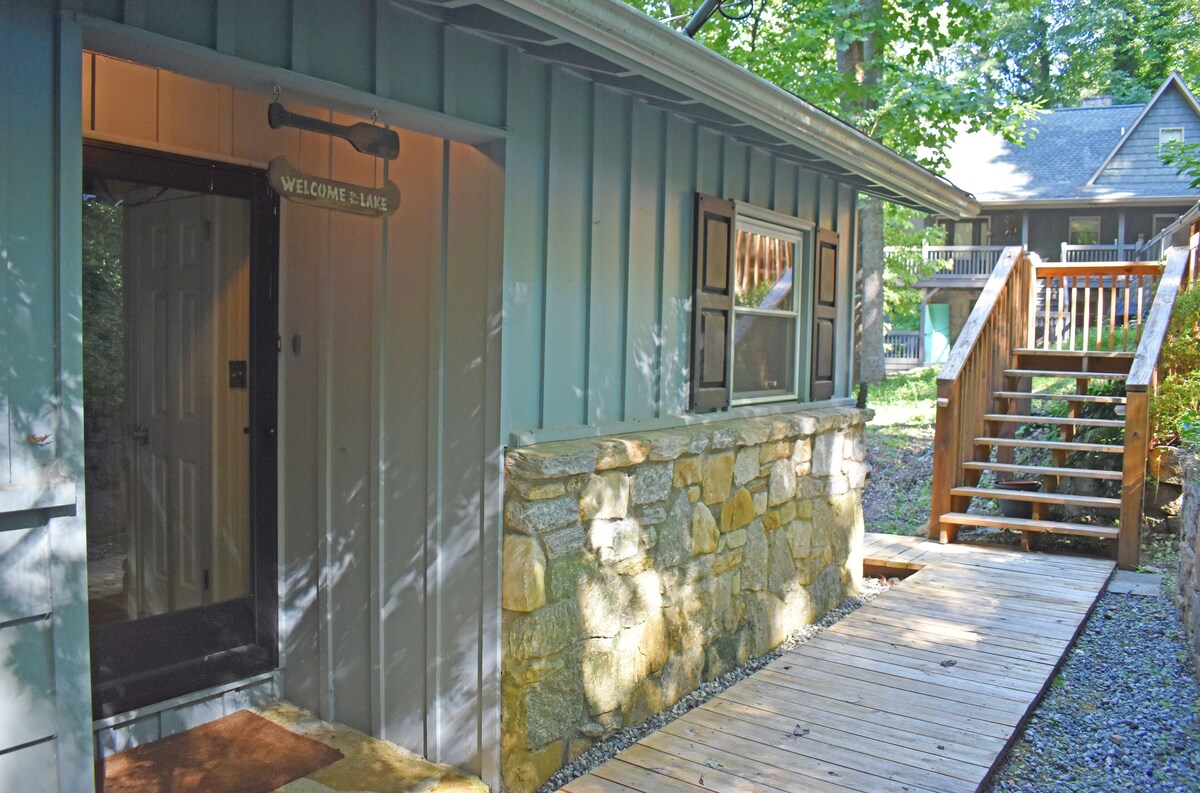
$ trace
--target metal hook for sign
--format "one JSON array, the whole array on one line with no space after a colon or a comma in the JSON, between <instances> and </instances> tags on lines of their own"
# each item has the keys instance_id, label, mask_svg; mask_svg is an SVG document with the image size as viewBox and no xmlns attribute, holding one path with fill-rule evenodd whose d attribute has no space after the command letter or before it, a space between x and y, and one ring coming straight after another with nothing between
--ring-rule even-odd
<instances>
[{"instance_id":1,"label":"metal hook for sign","mask_svg":"<svg viewBox=\"0 0 1200 793\"><path fill-rule=\"evenodd\" d=\"M273 99L278 101L281 95L281 89L278 84L274 84L273 89Z\"/></svg>"},{"instance_id":2,"label":"metal hook for sign","mask_svg":"<svg viewBox=\"0 0 1200 793\"><path fill-rule=\"evenodd\" d=\"M379 116L377 109L372 109L371 114L371 119L373 124L378 124Z\"/></svg>"}]
</instances>

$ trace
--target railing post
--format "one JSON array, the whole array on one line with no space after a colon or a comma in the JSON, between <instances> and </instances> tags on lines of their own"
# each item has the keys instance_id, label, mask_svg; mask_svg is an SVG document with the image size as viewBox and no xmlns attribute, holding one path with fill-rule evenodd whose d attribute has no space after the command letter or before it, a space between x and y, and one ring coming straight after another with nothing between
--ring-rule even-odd
<instances>
[{"instance_id":1,"label":"railing post","mask_svg":"<svg viewBox=\"0 0 1200 793\"><path fill-rule=\"evenodd\" d=\"M1147 462L1149 421L1149 394L1145 391L1131 391L1126 393L1125 439L1123 465L1120 529L1118 543L1118 565L1125 569L1135 569L1140 561L1140 538L1143 508L1144 487Z\"/></svg>"},{"instance_id":2,"label":"railing post","mask_svg":"<svg viewBox=\"0 0 1200 793\"><path fill-rule=\"evenodd\" d=\"M957 381L953 383L939 384L937 400L931 498L931 511L929 523L929 537L943 543L954 542L957 534L957 527L951 524L941 525L940 516L951 511L950 491L956 481L960 463L958 456L959 443L960 401L959 396L960 386Z\"/></svg>"}]
</instances>

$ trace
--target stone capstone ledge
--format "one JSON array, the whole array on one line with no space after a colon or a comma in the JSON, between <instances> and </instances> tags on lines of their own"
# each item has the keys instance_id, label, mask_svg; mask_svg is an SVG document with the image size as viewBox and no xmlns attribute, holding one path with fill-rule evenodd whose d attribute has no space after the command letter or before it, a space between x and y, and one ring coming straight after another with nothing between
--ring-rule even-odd
<instances>
[{"instance_id":1,"label":"stone capstone ledge","mask_svg":"<svg viewBox=\"0 0 1200 793\"><path fill-rule=\"evenodd\" d=\"M503 552L502 770L505 791L527 793L590 746L624 726L636 725L706 682L779 644L792 632L815 621L861 585L862 491L866 475L864 425L870 412L832 406L770 416L719 421L641 433L538 444L507 452Z\"/></svg>"},{"instance_id":2,"label":"stone capstone ledge","mask_svg":"<svg viewBox=\"0 0 1200 793\"><path fill-rule=\"evenodd\" d=\"M1182 456L1182 507L1180 517L1180 554L1176 596L1177 604L1186 635L1186 643L1192 656L1197 676L1200 680L1200 456Z\"/></svg>"}]
</instances>

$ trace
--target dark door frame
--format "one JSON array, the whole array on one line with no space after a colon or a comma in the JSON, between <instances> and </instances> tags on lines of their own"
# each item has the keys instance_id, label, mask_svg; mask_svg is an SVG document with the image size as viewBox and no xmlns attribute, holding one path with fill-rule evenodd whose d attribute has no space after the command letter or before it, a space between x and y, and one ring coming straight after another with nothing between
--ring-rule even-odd
<instances>
[{"instance_id":1,"label":"dark door frame","mask_svg":"<svg viewBox=\"0 0 1200 793\"><path fill-rule=\"evenodd\" d=\"M249 433L250 475L249 507L252 579L250 596L91 629L93 718L102 718L275 669L278 664L278 606L277 459L279 204L263 170L101 142L84 142L84 175L110 178L250 201Z\"/></svg>"}]
</instances>

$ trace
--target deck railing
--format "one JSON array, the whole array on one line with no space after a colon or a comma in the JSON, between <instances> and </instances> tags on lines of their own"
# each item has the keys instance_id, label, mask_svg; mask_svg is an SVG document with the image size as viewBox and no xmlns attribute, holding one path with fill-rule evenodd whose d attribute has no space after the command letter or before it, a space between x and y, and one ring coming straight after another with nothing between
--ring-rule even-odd
<instances>
[{"instance_id":1,"label":"deck railing","mask_svg":"<svg viewBox=\"0 0 1200 793\"><path fill-rule=\"evenodd\" d=\"M1157 264L1148 262L1085 263L1046 263L1038 266L1035 270L1037 310L1030 315L1030 346L1046 350L1115 351L1131 351L1136 344L1153 295L1160 268Z\"/></svg>"},{"instance_id":2,"label":"deck railing","mask_svg":"<svg viewBox=\"0 0 1200 793\"><path fill-rule=\"evenodd\" d=\"M922 336L921 331L891 330L884 337L885 367L888 372L899 371L919 366L922 362Z\"/></svg>"},{"instance_id":3,"label":"deck railing","mask_svg":"<svg viewBox=\"0 0 1200 793\"><path fill-rule=\"evenodd\" d=\"M940 516L952 510L951 488L966 484L969 473L962 464L974 458L974 438L984 435L984 416L990 412L993 392L1001 389L1013 350L1023 346L1028 338L1034 268L1041 260L1019 247L1009 247L1004 249L937 378L937 404L930 534L944 542L954 541L958 527L940 524Z\"/></svg>"},{"instance_id":4,"label":"deck railing","mask_svg":"<svg viewBox=\"0 0 1200 793\"><path fill-rule=\"evenodd\" d=\"M1126 383L1125 444L1122 481L1121 530L1118 542L1118 565L1127 568L1136 567L1139 561L1145 473L1150 441L1149 402L1156 388L1158 361L1176 299L1184 285L1195 280L1200 273L1197 254L1200 247L1200 234L1194 234L1187 248L1175 247L1168 250L1164 269L1148 313Z\"/></svg>"},{"instance_id":5,"label":"deck railing","mask_svg":"<svg viewBox=\"0 0 1200 793\"><path fill-rule=\"evenodd\" d=\"M923 245L922 250L923 258L927 261L948 261L949 266L934 276L975 276L985 278L990 275L1005 249L1003 246L933 246Z\"/></svg>"},{"instance_id":6,"label":"deck railing","mask_svg":"<svg viewBox=\"0 0 1200 793\"><path fill-rule=\"evenodd\" d=\"M1085 263L1126 261L1136 258L1137 244L1073 244L1061 243L1061 263Z\"/></svg>"}]
</instances>

